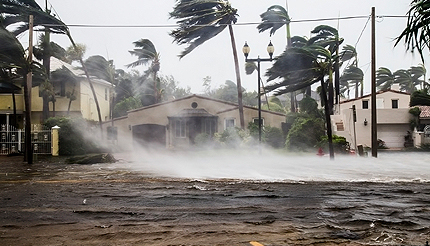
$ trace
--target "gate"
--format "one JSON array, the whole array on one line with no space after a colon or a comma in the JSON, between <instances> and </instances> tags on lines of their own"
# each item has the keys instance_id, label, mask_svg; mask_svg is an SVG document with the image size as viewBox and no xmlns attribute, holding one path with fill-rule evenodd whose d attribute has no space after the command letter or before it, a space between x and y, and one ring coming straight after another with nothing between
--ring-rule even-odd
<instances>
[{"instance_id":1,"label":"gate","mask_svg":"<svg viewBox=\"0 0 430 246\"><path fill-rule=\"evenodd\" d=\"M9 125L0 125L0 155L6 155L14 153L19 153L24 151L25 141L25 129L19 129ZM31 137L33 152L35 154L51 154L51 129L41 125L32 125L31 130Z\"/></svg>"}]
</instances>

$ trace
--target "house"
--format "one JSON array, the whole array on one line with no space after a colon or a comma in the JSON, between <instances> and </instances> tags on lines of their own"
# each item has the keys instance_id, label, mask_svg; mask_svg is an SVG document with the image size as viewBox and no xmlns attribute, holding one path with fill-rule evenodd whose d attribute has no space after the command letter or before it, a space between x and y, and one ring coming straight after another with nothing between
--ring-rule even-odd
<instances>
[{"instance_id":1,"label":"house","mask_svg":"<svg viewBox=\"0 0 430 246\"><path fill-rule=\"evenodd\" d=\"M110 122L106 122L102 125L105 131L109 131L108 134L114 132L117 137L117 145L127 149L132 149L135 142L143 144L157 144L167 148L179 148L192 146L195 142L196 136L201 133L205 133L211 136L217 132L221 132L230 127L240 127L238 105L233 103L205 97L197 95L192 95L186 97L149 106L129 111L127 115L123 117L114 119ZM273 127L282 128L282 124L286 119L285 114L263 110L261 112L263 125L269 125ZM250 122L258 123L258 108L244 106L244 111L245 127Z\"/></svg>"},{"instance_id":2,"label":"house","mask_svg":"<svg viewBox=\"0 0 430 246\"><path fill-rule=\"evenodd\" d=\"M49 103L50 116L63 116L70 115L81 116L88 120L98 121L98 115L93 95L89 83L82 70L78 69L67 63L51 57L51 71L64 68L70 71L78 79L75 81L63 80L53 81L55 94L55 104ZM24 124L24 119L23 114L25 110L24 101L23 89L14 86L14 89L6 88L0 89L0 124L10 124L15 120L14 113L14 106L15 104L17 125L22 128ZM112 84L100 79L95 78L91 78L95 89L103 121L108 120L110 115L110 96L113 91ZM33 124L41 123L42 119L43 101L40 88L41 87L37 86L32 88L31 93L31 105L32 115L31 120ZM69 95L73 95L76 99L71 101Z\"/></svg>"},{"instance_id":3,"label":"house","mask_svg":"<svg viewBox=\"0 0 430 246\"><path fill-rule=\"evenodd\" d=\"M410 94L396 90L391 89L384 91L379 91L376 95L377 119L377 138L385 142L386 147L391 148L404 148L405 137L410 129L410 120L413 118L409 111ZM351 148L355 149L359 145L366 147L371 147L371 94L357 98L340 102L335 114L331 118L333 134L344 137L351 144ZM355 106L356 116L356 120L354 123L353 106Z\"/></svg>"}]
</instances>

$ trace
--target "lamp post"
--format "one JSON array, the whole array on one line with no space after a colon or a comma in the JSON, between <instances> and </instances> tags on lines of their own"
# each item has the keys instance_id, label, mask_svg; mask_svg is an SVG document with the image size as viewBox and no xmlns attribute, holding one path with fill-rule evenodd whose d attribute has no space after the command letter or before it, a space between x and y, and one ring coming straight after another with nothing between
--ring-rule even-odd
<instances>
[{"instance_id":1,"label":"lamp post","mask_svg":"<svg viewBox=\"0 0 430 246\"><path fill-rule=\"evenodd\" d=\"M257 57L259 58L253 59L248 58L248 56L250 52L250 48L246 41L245 44L242 50L245 56L245 62L257 62L257 67L258 77L257 81L258 87L258 119L259 139L259 144L261 144L262 127L261 110L261 97L260 92L261 94L260 83L260 77L261 79L260 72L260 62L271 61L269 62L273 61L274 46L273 45L270 41L267 47L267 51L270 57L271 58L260 58L260 56Z\"/></svg>"}]
</instances>

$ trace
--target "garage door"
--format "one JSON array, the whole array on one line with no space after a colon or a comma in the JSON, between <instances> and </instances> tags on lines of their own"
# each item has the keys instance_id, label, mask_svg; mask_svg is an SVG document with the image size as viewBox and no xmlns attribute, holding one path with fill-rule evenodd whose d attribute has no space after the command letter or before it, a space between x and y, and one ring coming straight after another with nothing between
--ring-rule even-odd
<instances>
[{"instance_id":1,"label":"garage door","mask_svg":"<svg viewBox=\"0 0 430 246\"><path fill-rule=\"evenodd\" d=\"M132 127L133 140L138 143L145 146L152 145L156 145L165 146L166 144L166 129L164 125L148 124L143 124L141 125L137 125Z\"/></svg>"},{"instance_id":2,"label":"garage door","mask_svg":"<svg viewBox=\"0 0 430 246\"><path fill-rule=\"evenodd\" d=\"M378 125L377 134L378 139L379 139L383 140L388 148L402 148L404 147L405 135L407 135L407 131L409 130L409 125L404 124L406 125Z\"/></svg>"}]
</instances>

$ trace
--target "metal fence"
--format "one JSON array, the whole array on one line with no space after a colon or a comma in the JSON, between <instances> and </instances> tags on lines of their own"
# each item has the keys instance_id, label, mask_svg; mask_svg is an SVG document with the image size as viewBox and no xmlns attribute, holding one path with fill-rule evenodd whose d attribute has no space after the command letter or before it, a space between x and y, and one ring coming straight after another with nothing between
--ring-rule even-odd
<instances>
[{"instance_id":1,"label":"metal fence","mask_svg":"<svg viewBox=\"0 0 430 246\"><path fill-rule=\"evenodd\" d=\"M25 141L25 129L19 129L9 125L0 125L0 155L8 155L14 153L19 153L24 151ZM47 128L42 125L32 125L31 130L31 137L33 152L35 154L51 154L51 129Z\"/></svg>"}]
</instances>

